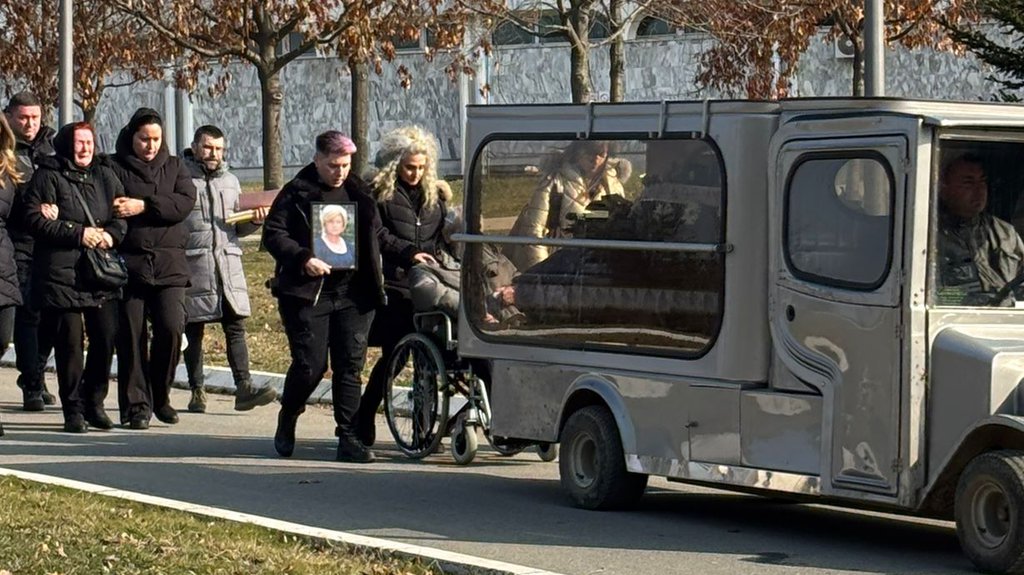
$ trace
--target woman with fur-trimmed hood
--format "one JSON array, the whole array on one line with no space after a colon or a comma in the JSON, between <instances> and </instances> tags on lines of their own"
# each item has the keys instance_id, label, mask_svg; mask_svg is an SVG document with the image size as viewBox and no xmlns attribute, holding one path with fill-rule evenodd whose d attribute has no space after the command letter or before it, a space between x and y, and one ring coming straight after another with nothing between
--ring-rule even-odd
<instances>
[{"instance_id":1,"label":"woman with fur-trimmed hood","mask_svg":"<svg viewBox=\"0 0 1024 575\"><path fill-rule=\"evenodd\" d=\"M586 140L573 142L563 149L554 151L545 158L540 168L542 179L530 201L523 209L513 225L510 235L543 238L568 236L571 223L571 217L585 212L588 205L611 195L624 196L623 184L628 180L632 170L631 162L623 158L611 158L609 142ZM510 246L504 251L520 272L547 258L551 250L545 246L531 245Z\"/></svg>"},{"instance_id":2,"label":"woman with fur-trimmed hood","mask_svg":"<svg viewBox=\"0 0 1024 575\"><path fill-rule=\"evenodd\" d=\"M382 355L373 368L357 414L357 432L361 441L368 446L375 441L375 414L381 403L389 357L399 340L414 329L412 321L413 309L409 293L408 270L418 263L436 263L444 245L442 233L451 192L450 188L437 174L438 146L435 136L418 126L405 126L385 134L375 159L376 173L370 178L373 197L377 203L382 221L381 250L388 302L387 307L378 311L370 335L370 344L382 347Z\"/></svg>"}]
</instances>

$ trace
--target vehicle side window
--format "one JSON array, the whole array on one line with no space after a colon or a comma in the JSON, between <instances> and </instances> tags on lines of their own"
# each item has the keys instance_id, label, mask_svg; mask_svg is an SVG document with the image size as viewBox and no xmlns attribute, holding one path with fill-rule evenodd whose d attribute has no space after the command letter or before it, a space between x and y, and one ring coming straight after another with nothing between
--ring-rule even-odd
<instances>
[{"instance_id":1,"label":"vehicle side window","mask_svg":"<svg viewBox=\"0 0 1024 575\"><path fill-rule=\"evenodd\" d=\"M474 179L478 232L496 237L494 242L469 246L464 267L468 290L464 293L473 325L486 337L521 340L551 346L591 349L625 349L671 355L694 356L703 353L713 343L721 320L724 285L724 256L712 248L724 241L724 179L717 150L701 139L574 141L491 141L476 157ZM559 246L503 241L500 236L560 241ZM708 249L658 248L665 243L700 244ZM596 245L601 243L632 242L628 248Z\"/></svg>"},{"instance_id":2,"label":"vehicle side window","mask_svg":"<svg viewBox=\"0 0 1024 575\"><path fill-rule=\"evenodd\" d=\"M796 277L820 284L859 290L872 290L878 287L887 276L892 256L892 242L893 178L883 159L871 157L812 157L796 164L788 182L785 200L785 255L789 268Z\"/></svg>"}]
</instances>

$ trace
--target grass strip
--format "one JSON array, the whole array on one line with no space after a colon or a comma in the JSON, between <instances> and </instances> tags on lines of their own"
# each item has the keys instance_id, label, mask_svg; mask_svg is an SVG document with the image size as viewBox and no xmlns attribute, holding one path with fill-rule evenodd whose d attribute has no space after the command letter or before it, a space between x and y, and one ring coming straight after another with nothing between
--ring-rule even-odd
<instances>
[{"instance_id":1,"label":"grass strip","mask_svg":"<svg viewBox=\"0 0 1024 575\"><path fill-rule=\"evenodd\" d=\"M443 573L440 569L417 561L335 543L283 533L262 527L199 516L184 512L8 477L0 477L0 575L39 574L200 574L389 575L422 575Z\"/></svg>"}]
</instances>

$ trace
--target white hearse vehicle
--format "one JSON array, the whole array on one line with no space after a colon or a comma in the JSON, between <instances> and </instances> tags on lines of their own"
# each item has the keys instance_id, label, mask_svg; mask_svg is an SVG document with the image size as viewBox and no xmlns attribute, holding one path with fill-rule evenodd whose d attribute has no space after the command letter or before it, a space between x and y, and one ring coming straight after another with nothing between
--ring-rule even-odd
<instances>
[{"instance_id":1,"label":"white hearse vehicle","mask_svg":"<svg viewBox=\"0 0 1024 575\"><path fill-rule=\"evenodd\" d=\"M467 113L464 257L458 354L490 362L491 435L512 440L560 444L561 483L575 504L588 508L624 507L641 497L649 475L746 491L787 494L845 505L955 519L963 549L980 569L1005 573L1024 573L1024 306L1016 303L1020 281L993 268L1022 266L1019 239L1009 226L1024 224L1024 106L875 99L808 99L773 102L727 101L470 107ZM981 232L946 214L952 204L938 198L953 165L970 165L969 204L983 208ZM584 169L555 161L575 141L600 141L598 162L610 168L589 181ZM500 291L487 282L496 251L515 263L525 248L538 255ZM522 220L532 208L545 216L539 234L522 233ZM944 254L946 244L967 246L965 251Z\"/></svg>"}]
</instances>

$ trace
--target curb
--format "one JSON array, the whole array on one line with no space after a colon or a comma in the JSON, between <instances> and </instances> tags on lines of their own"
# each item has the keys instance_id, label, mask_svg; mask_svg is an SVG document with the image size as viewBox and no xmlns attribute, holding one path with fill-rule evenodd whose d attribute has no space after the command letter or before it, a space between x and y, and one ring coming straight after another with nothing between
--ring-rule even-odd
<instances>
[{"instance_id":1,"label":"curb","mask_svg":"<svg viewBox=\"0 0 1024 575\"><path fill-rule=\"evenodd\" d=\"M236 389L231 371L227 368L204 366L204 387L210 392L233 395ZM269 385L277 390L279 398L283 392L285 376L281 374L258 371L251 371L252 383L257 386ZM306 404L332 404L332 388L331 381L326 379L321 381L308 400ZM179 363L176 369L174 380L172 386L179 389L189 389L187 373L184 363ZM16 354L13 346L9 346L5 353L0 356L0 367L16 367ZM117 379L117 358L115 354L111 367L110 379ZM54 359L52 353L47 362L46 371L54 371Z\"/></svg>"},{"instance_id":2,"label":"curb","mask_svg":"<svg viewBox=\"0 0 1024 575\"><path fill-rule=\"evenodd\" d=\"M456 553L339 531L318 528L271 518L200 505L51 476L0 467L0 476L13 476L24 480L58 486L139 503L177 510L208 517L249 524L324 541L339 543L352 547L383 552L397 556L422 560L429 564L438 566L446 573L473 575L560 575L553 572Z\"/></svg>"}]
</instances>

